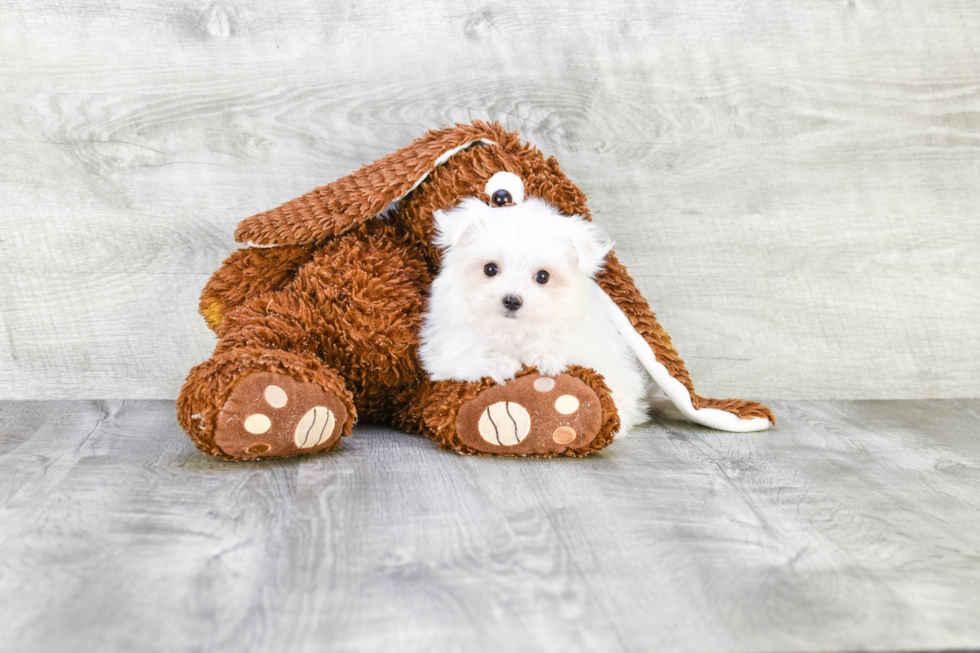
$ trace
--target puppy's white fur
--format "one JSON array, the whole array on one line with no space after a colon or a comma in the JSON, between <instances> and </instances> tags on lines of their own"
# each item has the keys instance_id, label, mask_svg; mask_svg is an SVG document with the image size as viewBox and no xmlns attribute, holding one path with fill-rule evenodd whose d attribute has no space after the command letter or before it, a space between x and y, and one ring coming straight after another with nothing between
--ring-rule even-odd
<instances>
[{"instance_id":1,"label":"puppy's white fur","mask_svg":"<svg viewBox=\"0 0 980 653\"><path fill-rule=\"evenodd\" d=\"M571 365L591 367L604 376L621 419L620 435L647 419L649 381L602 304L604 292L593 279L613 245L600 228L576 216L563 216L543 200L532 198L514 207L491 207L476 198L469 198L450 211L436 211L437 244L443 250L442 267L433 284L422 330L420 356L424 369L433 380L453 379L473 382L488 375L500 384L513 377L525 366L536 366L543 375L556 375ZM507 310L502 301L507 295L519 296L523 304L515 311ZM541 269L549 273L547 284L538 283L534 278ZM484 273L486 264L494 262L499 272L493 277Z\"/></svg>"}]
</instances>

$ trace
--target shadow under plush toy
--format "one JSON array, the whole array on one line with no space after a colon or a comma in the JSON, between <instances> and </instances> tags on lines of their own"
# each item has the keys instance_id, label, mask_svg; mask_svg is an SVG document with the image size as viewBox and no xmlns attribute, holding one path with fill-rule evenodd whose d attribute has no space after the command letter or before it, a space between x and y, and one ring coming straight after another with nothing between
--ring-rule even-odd
<instances>
[{"instance_id":1,"label":"shadow under plush toy","mask_svg":"<svg viewBox=\"0 0 980 653\"><path fill-rule=\"evenodd\" d=\"M603 378L591 369L575 367L549 378L531 369L504 383L427 380L418 359L419 335L428 290L440 262L432 213L474 197L494 207L513 203L509 188L491 188L487 183L500 171L514 174L523 182L523 195L543 200L565 215L590 219L584 193L563 175L555 158L547 158L496 123L478 122L430 132L406 147L276 209L246 219L238 227L235 238L250 245L232 254L204 287L200 311L220 339L211 358L192 369L177 401L178 420L201 452L231 460L253 460L319 452L334 447L360 417L421 434L456 452L538 456L584 456L610 445L620 423ZM650 377L685 418L723 431L757 431L775 422L769 408L751 401L707 399L697 395L682 361L624 267L611 252L595 280L619 309L619 331ZM505 425L514 432L507 446L481 433L481 423L515 411L523 417ZM524 410L506 411L515 404Z\"/></svg>"}]
</instances>

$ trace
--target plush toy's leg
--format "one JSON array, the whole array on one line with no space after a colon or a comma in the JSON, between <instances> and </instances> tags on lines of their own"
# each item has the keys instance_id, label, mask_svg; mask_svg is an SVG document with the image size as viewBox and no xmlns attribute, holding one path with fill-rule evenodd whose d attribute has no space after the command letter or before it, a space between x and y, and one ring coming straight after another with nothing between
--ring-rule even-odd
<instances>
[{"instance_id":1,"label":"plush toy's leg","mask_svg":"<svg viewBox=\"0 0 980 653\"><path fill-rule=\"evenodd\" d=\"M464 454L485 453L489 454L548 457L559 456L584 456L609 446L619 425L619 419L609 391L599 374L590 369L573 367L565 373L552 377L542 376L532 369L526 370L505 384L499 386L489 379L470 383L454 381L425 382L413 391L397 424L402 428L425 435L445 448Z\"/></svg>"},{"instance_id":2,"label":"plush toy's leg","mask_svg":"<svg viewBox=\"0 0 980 653\"><path fill-rule=\"evenodd\" d=\"M352 398L341 377L311 353L298 353L253 345L223 348L221 343L212 357L192 370L180 393L177 403L178 420L198 448L204 453L230 460L254 460L319 452L331 448L339 442L341 436L349 436L357 415Z\"/></svg>"}]
</instances>

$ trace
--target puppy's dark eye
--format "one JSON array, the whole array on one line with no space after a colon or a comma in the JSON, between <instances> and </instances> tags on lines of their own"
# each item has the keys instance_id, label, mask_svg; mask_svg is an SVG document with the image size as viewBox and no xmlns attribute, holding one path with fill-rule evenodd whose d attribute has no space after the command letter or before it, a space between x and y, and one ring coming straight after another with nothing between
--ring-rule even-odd
<instances>
[{"instance_id":1,"label":"puppy's dark eye","mask_svg":"<svg viewBox=\"0 0 980 653\"><path fill-rule=\"evenodd\" d=\"M513 203L513 199L511 193L505 189L500 189L494 192L491 199L494 205L498 207Z\"/></svg>"},{"instance_id":2,"label":"puppy's dark eye","mask_svg":"<svg viewBox=\"0 0 980 653\"><path fill-rule=\"evenodd\" d=\"M496 264L491 262L484 266L484 272L486 276L491 277L496 276L499 272L498 268Z\"/></svg>"},{"instance_id":3,"label":"puppy's dark eye","mask_svg":"<svg viewBox=\"0 0 980 653\"><path fill-rule=\"evenodd\" d=\"M539 270L534 277L536 282L543 285L547 283L550 277L550 275L547 271L543 270Z\"/></svg>"}]
</instances>

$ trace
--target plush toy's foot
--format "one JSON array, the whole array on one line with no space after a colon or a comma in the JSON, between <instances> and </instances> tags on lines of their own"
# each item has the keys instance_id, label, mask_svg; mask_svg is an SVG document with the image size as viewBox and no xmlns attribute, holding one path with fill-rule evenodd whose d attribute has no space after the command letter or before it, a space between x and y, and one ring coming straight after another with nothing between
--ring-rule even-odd
<instances>
[{"instance_id":1,"label":"plush toy's foot","mask_svg":"<svg viewBox=\"0 0 980 653\"><path fill-rule=\"evenodd\" d=\"M319 452L335 446L342 436L349 436L358 415L352 397L339 373L326 367L313 355L250 347L218 351L208 360L192 369L176 403L178 421L198 448L206 454L230 460L255 460Z\"/></svg>"},{"instance_id":2,"label":"plush toy's foot","mask_svg":"<svg viewBox=\"0 0 980 653\"><path fill-rule=\"evenodd\" d=\"M330 448L338 442L347 419L347 410L339 398L313 383L299 382L286 375L270 372L259 372L247 376L237 384L222 408L215 427L214 442L227 456L240 460L253 460L318 452Z\"/></svg>"},{"instance_id":3,"label":"plush toy's foot","mask_svg":"<svg viewBox=\"0 0 980 653\"><path fill-rule=\"evenodd\" d=\"M600 401L600 393L608 399L608 390L594 371L578 369L552 377L531 373L520 376L504 384L488 387L460 407L455 420L455 435L463 446L456 449L462 452L533 456L586 455L608 445L612 440L612 432L618 425L618 418L611 401Z\"/></svg>"}]
</instances>

